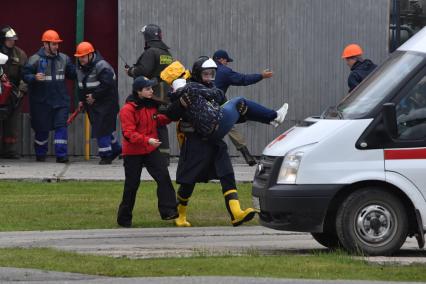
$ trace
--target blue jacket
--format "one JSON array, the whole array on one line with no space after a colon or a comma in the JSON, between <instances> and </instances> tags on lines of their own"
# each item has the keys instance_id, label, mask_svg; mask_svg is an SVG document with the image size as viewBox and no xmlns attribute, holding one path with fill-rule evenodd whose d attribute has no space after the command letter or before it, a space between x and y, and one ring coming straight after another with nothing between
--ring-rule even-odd
<instances>
[{"instance_id":1,"label":"blue jacket","mask_svg":"<svg viewBox=\"0 0 426 284\"><path fill-rule=\"evenodd\" d=\"M116 119L119 108L118 101L118 94L116 78L114 70L109 63L105 61L98 51L94 53L93 61L85 66L78 64L77 76L79 91L79 100L83 102L84 106L87 111L92 127L92 137L98 138L109 135L116 130ZM91 106L86 103L86 95L91 93L95 101Z\"/></svg>"},{"instance_id":2,"label":"blue jacket","mask_svg":"<svg viewBox=\"0 0 426 284\"><path fill-rule=\"evenodd\" d=\"M225 95L229 87L230 86L246 86L254 84L262 80L262 74L244 74L233 71L232 69L216 61L216 63L218 66L216 75L215 79L215 83L216 87L222 90Z\"/></svg>"},{"instance_id":3,"label":"blue jacket","mask_svg":"<svg viewBox=\"0 0 426 284\"><path fill-rule=\"evenodd\" d=\"M351 71L348 78L348 82L349 92L350 92L366 77L377 67L371 60L367 59L366 59L362 61L358 61L351 67Z\"/></svg>"},{"instance_id":4,"label":"blue jacket","mask_svg":"<svg viewBox=\"0 0 426 284\"><path fill-rule=\"evenodd\" d=\"M76 79L76 70L74 65L68 56L62 53L55 56L50 56L46 55L42 47L38 52L29 58L23 69L23 79L28 85L28 90L30 105L39 104L47 104L54 108L69 107L70 103L70 99L67 93L65 79ZM47 78L43 81L36 81L35 76L36 73L44 73Z\"/></svg>"}]
</instances>

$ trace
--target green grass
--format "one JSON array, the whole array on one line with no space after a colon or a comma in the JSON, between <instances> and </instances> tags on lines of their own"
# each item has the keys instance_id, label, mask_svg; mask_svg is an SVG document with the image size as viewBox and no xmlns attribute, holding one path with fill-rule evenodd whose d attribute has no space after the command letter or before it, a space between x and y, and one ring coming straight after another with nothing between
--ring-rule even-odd
<instances>
[{"instance_id":1,"label":"green grass","mask_svg":"<svg viewBox=\"0 0 426 284\"><path fill-rule=\"evenodd\" d=\"M41 230L88 229L116 228L116 213L122 194L123 182L61 182L57 183L0 181L0 231ZM190 201L188 209L188 219L195 226L209 226L230 225L230 219L225 206L220 184L215 183L198 184ZM156 187L154 182L142 182L138 192L134 213L133 227L163 227L174 226L173 221L161 221L157 207ZM240 200L243 208L251 206L251 184L239 184L239 191ZM248 224L257 224L257 221L253 221Z\"/></svg>"},{"instance_id":2,"label":"green grass","mask_svg":"<svg viewBox=\"0 0 426 284\"><path fill-rule=\"evenodd\" d=\"M0 266L27 268L35 268L49 270L119 277L168 276L204 276L208 275L227 276L242 276L290 278L329 279L343 279L409 281L426 281L426 270L424 265L399 266L395 265L372 265L360 260L355 260L342 252L326 253L319 253L308 256L294 255L268 256L250 255L236 257L232 256L177 258L145 259L112 258L103 256L93 256L67 252L63 252L51 249L0 249Z\"/></svg>"}]
</instances>

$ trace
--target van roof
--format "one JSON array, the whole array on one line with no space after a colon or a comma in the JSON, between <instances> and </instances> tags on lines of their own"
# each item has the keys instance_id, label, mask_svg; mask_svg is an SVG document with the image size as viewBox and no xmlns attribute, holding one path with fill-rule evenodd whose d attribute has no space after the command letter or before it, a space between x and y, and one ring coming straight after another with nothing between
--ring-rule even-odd
<instances>
[{"instance_id":1,"label":"van roof","mask_svg":"<svg viewBox=\"0 0 426 284\"><path fill-rule=\"evenodd\" d=\"M402 51L414 51L419 52L426 53L426 27L424 27L406 42L397 49L397 50Z\"/></svg>"}]
</instances>

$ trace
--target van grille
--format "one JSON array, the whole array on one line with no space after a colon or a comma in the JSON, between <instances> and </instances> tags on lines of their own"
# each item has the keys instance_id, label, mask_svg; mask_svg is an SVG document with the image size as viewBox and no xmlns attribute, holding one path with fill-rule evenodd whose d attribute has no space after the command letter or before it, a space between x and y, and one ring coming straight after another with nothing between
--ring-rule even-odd
<instances>
[{"instance_id":1,"label":"van grille","mask_svg":"<svg viewBox=\"0 0 426 284\"><path fill-rule=\"evenodd\" d=\"M263 188L269 186L271 180L273 169L274 162L275 162L278 157L270 156L264 156L266 155L262 156L259 162L256 170L254 182L259 186Z\"/></svg>"}]
</instances>

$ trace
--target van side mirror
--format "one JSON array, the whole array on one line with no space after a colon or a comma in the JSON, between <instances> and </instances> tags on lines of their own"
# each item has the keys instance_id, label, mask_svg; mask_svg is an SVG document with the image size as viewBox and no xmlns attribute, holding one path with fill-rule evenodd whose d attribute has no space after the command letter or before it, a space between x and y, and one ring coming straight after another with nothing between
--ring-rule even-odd
<instances>
[{"instance_id":1,"label":"van side mirror","mask_svg":"<svg viewBox=\"0 0 426 284\"><path fill-rule=\"evenodd\" d=\"M386 103L384 104L383 105L383 111L382 109L383 117L383 121L386 131L388 134L390 138L395 139L397 136L397 130L396 111L395 104L393 103Z\"/></svg>"}]
</instances>

